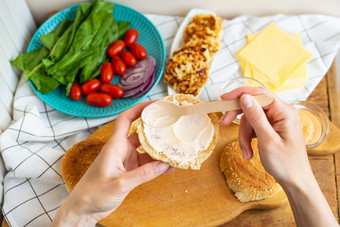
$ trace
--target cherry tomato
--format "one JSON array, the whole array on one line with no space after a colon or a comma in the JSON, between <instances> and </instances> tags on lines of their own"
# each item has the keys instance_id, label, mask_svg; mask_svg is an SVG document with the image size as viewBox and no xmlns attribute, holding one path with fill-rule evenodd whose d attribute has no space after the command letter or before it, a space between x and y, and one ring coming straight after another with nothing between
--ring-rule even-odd
<instances>
[{"instance_id":1,"label":"cherry tomato","mask_svg":"<svg viewBox=\"0 0 340 227\"><path fill-rule=\"evenodd\" d=\"M81 88L79 84L75 83L73 83L70 90L70 97L74 100L79 100L81 98L82 94Z\"/></svg>"},{"instance_id":2,"label":"cherry tomato","mask_svg":"<svg viewBox=\"0 0 340 227\"><path fill-rule=\"evenodd\" d=\"M110 95L104 93L96 92L94 93L90 93L92 94L87 95L86 99L88 103L95 106L104 107L111 105L112 101L113 101Z\"/></svg>"},{"instance_id":3,"label":"cherry tomato","mask_svg":"<svg viewBox=\"0 0 340 227\"><path fill-rule=\"evenodd\" d=\"M119 75L123 75L126 71L127 67L123 61L119 56L115 56L112 58L112 62L113 68L115 73Z\"/></svg>"},{"instance_id":4,"label":"cherry tomato","mask_svg":"<svg viewBox=\"0 0 340 227\"><path fill-rule=\"evenodd\" d=\"M124 95L124 91L118 86L113 84L102 84L100 88L100 92L106 93L110 95L113 98L120 98Z\"/></svg>"},{"instance_id":5,"label":"cherry tomato","mask_svg":"<svg viewBox=\"0 0 340 227\"><path fill-rule=\"evenodd\" d=\"M121 40L119 40L114 42L108 47L107 52L107 53L111 58L113 57L121 54L125 48L125 42Z\"/></svg>"},{"instance_id":6,"label":"cherry tomato","mask_svg":"<svg viewBox=\"0 0 340 227\"><path fill-rule=\"evenodd\" d=\"M125 43L127 47L130 47L133 42L134 44L137 40L138 36L138 31L136 29L132 28L128 30L125 35L124 38Z\"/></svg>"},{"instance_id":7,"label":"cherry tomato","mask_svg":"<svg viewBox=\"0 0 340 227\"><path fill-rule=\"evenodd\" d=\"M141 45L137 43L133 43L130 47L132 53L137 59L141 60L145 58L146 58L147 54L147 53L144 47Z\"/></svg>"},{"instance_id":8,"label":"cherry tomato","mask_svg":"<svg viewBox=\"0 0 340 227\"><path fill-rule=\"evenodd\" d=\"M114 73L113 68L111 63L107 62L103 64L101 70L100 77L102 82L105 83L110 83L112 80L114 76Z\"/></svg>"},{"instance_id":9,"label":"cherry tomato","mask_svg":"<svg viewBox=\"0 0 340 227\"><path fill-rule=\"evenodd\" d=\"M96 92L99 88L101 84L101 81L98 79L92 79L86 82L81 86L82 91L85 95L89 95L88 94Z\"/></svg>"},{"instance_id":10,"label":"cherry tomato","mask_svg":"<svg viewBox=\"0 0 340 227\"><path fill-rule=\"evenodd\" d=\"M127 66L131 67L135 65L137 61L136 60L135 56L132 54L131 53L131 52L126 51L121 54L122 59Z\"/></svg>"}]
</instances>

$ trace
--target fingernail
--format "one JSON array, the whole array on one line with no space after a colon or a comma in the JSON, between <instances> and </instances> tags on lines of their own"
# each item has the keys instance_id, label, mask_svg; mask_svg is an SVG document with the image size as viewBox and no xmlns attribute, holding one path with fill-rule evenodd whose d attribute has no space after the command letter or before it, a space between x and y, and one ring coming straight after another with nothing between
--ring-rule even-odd
<instances>
[{"instance_id":1,"label":"fingernail","mask_svg":"<svg viewBox=\"0 0 340 227\"><path fill-rule=\"evenodd\" d=\"M155 168L157 173L159 173L163 172L169 168L169 164L168 163L160 162L157 164L156 164Z\"/></svg>"},{"instance_id":2,"label":"fingernail","mask_svg":"<svg viewBox=\"0 0 340 227\"><path fill-rule=\"evenodd\" d=\"M250 95L242 95L241 100L240 98L240 103L243 108L246 109L251 107L252 105L252 101Z\"/></svg>"}]
</instances>

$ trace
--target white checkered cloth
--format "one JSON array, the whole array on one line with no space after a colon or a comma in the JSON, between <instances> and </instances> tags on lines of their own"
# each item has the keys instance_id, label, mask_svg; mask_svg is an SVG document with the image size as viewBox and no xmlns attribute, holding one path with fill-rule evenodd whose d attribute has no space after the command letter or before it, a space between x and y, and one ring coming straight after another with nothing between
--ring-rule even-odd
<instances>
[{"instance_id":1,"label":"white checkered cloth","mask_svg":"<svg viewBox=\"0 0 340 227\"><path fill-rule=\"evenodd\" d=\"M68 194L60 173L60 162L64 154L70 146L86 138L101 125L115 119L116 116L94 119L73 117L65 115L53 109L41 101L33 92L29 84L22 79L17 89L14 102L14 119L12 125L0 136L0 147L8 173L5 178L4 189L4 203L2 211L10 226L49 226L57 210ZM222 49L216 55L210 73L209 83L204 88L200 95L203 100L208 101L217 99L222 85L228 80L239 75L239 65L235 56L235 52L242 48L246 43L246 33L257 33L272 21L287 33L300 33L305 47L313 53L313 57L307 62L307 68L310 79L305 83L305 87L294 92L289 98L294 99L298 98L305 99L317 85L329 69L340 45L340 18L318 15L298 15L294 16L276 15L277 16L257 18L248 16L241 16L231 20L226 20L224 24L224 37L222 43ZM169 51L172 41L183 18L170 16L146 15L154 23L163 37L167 51ZM145 100L152 100L167 96L167 87L162 80Z\"/></svg>"}]
</instances>

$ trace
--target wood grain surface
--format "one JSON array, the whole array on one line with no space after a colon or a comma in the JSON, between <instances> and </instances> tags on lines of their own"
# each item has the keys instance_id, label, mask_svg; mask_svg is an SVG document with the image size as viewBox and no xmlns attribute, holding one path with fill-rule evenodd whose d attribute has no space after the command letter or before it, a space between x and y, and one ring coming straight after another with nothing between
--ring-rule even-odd
<instances>
[{"instance_id":1,"label":"wood grain surface","mask_svg":"<svg viewBox=\"0 0 340 227\"><path fill-rule=\"evenodd\" d=\"M329 155L334 153L340 150L340 130L333 122L329 121L329 132L327 137L326 138L321 144L316 147L308 149L308 155Z\"/></svg>"},{"instance_id":2,"label":"wood grain surface","mask_svg":"<svg viewBox=\"0 0 340 227\"><path fill-rule=\"evenodd\" d=\"M340 128L340 98L338 86L339 81L337 81L335 62L333 62L333 64L331 68L328 72L326 79L327 79L327 85L329 104L330 114L330 118L334 125ZM333 155L333 159L334 163L332 166L334 168L335 174L335 178L337 201L337 209L338 217L340 217L340 199L339 201L340 193L340 153L338 152ZM339 137L338 143L340 143L340 139Z\"/></svg>"}]
</instances>

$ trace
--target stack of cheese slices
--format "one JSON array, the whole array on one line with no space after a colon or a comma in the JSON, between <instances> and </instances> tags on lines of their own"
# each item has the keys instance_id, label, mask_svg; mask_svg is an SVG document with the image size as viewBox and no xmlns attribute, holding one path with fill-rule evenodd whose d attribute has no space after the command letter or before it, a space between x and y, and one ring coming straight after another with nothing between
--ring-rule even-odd
<instances>
[{"instance_id":1,"label":"stack of cheese slices","mask_svg":"<svg viewBox=\"0 0 340 227\"><path fill-rule=\"evenodd\" d=\"M306 67L306 61L313 55L304 48L301 39L300 34L288 34L283 31L273 23L271 23L258 34L247 34L247 45L242 49L236 53L244 76L254 78L260 81L269 89L276 93L298 88L303 86L308 77Z\"/></svg>"}]
</instances>

